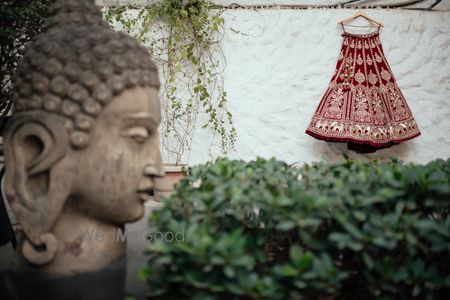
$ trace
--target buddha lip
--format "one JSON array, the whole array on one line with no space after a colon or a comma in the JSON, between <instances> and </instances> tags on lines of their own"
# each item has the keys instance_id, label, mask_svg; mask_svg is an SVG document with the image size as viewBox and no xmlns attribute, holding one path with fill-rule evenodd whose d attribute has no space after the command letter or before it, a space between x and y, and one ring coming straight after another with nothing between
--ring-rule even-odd
<instances>
[{"instance_id":1,"label":"buddha lip","mask_svg":"<svg viewBox=\"0 0 450 300\"><path fill-rule=\"evenodd\" d=\"M153 200L154 198L154 196L153 189L149 189L147 190L142 190L138 191L139 198L144 202Z\"/></svg>"},{"instance_id":2,"label":"buddha lip","mask_svg":"<svg viewBox=\"0 0 450 300\"><path fill-rule=\"evenodd\" d=\"M149 195L153 196L154 194L154 189L152 188L148 188L150 189L146 189L138 190L138 194L141 195Z\"/></svg>"},{"instance_id":3,"label":"buddha lip","mask_svg":"<svg viewBox=\"0 0 450 300\"><path fill-rule=\"evenodd\" d=\"M154 186L152 185L147 185L149 186L142 187L137 190L138 193L153 193L154 189Z\"/></svg>"},{"instance_id":4,"label":"buddha lip","mask_svg":"<svg viewBox=\"0 0 450 300\"><path fill-rule=\"evenodd\" d=\"M140 199L144 202L146 202L154 199L154 185L153 181L147 181L139 186L137 190L137 193Z\"/></svg>"}]
</instances>

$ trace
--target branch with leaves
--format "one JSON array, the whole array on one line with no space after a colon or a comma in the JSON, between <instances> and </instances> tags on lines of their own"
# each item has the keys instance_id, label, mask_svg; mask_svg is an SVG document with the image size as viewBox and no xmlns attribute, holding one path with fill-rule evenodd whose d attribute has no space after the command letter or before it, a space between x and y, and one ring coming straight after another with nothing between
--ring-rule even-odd
<instances>
[{"instance_id":1,"label":"branch with leaves","mask_svg":"<svg viewBox=\"0 0 450 300\"><path fill-rule=\"evenodd\" d=\"M162 79L161 95L163 118L161 130L161 139L165 160L177 164L186 162L190 151L193 137L199 122L203 122L202 128L206 128L211 131L212 137L209 152L217 146L223 154L233 149L236 139L236 130L233 124L232 114L227 107L227 94L224 89L223 72L226 62L220 44L222 38L224 34L224 20L221 16L222 10L214 9L211 2L204 0L163 0L146 7L138 7L134 6L110 8L105 10L105 19L114 25L119 26L146 46L160 68Z\"/></svg>"}]
</instances>

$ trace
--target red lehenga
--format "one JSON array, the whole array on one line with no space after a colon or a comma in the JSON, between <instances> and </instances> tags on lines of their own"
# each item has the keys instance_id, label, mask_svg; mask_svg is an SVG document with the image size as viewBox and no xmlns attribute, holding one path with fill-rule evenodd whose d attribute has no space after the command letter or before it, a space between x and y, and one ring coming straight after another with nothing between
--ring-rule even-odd
<instances>
[{"instance_id":1,"label":"red lehenga","mask_svg":"<svg viewBox=\"0 0 450 300\"><path fill-rule=\"evenodd\" d=\"M353 34L343 31L343 43L334 74L327 90L320 102L305 133L324 141L348 142L348 148L360 152L372 152L419 136L420 132L409 108L398 86L383 52L378 31L367 34Z\"/></svg>"}]
</instances>

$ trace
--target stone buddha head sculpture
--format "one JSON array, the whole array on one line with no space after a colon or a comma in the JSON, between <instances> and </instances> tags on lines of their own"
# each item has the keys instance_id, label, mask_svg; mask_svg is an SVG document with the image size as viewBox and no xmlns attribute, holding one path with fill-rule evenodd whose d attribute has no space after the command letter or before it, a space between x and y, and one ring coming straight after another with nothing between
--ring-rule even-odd
<instances>
[{"instance_id":1,"label":"stone buddha head sculpture","mask_svg":"<svg viewBox=\"0 0 450 300\"><path fill-rule=\"evenodd\" d=\"M115 228L122 228L124 223L134 221L142 217L144 213L143 203L154 186L153 178L163 174L158 137L158 126L160 122L159 83L157 69L147 50L126 34L114 32L104 20L93 0L59 0L50 8L50 14L43 32L39 34L20 62L15 80L15 113L6 125L4 133L6 170L5 189L9 203L23 231L23 238L18 248L22 261L21 266L56 274L73 273L100 269L121 258L125 252L123 244L107 235ZM89 241L82 235L87 233L93 235Z\"/></svg>"}]
</instances>

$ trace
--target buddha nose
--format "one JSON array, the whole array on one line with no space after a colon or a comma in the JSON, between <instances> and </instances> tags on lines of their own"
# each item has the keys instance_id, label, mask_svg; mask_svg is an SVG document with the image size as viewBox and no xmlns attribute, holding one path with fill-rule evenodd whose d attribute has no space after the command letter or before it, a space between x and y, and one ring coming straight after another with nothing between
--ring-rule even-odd
<instances>
[{"instance_id":1,"label":"buddha nose","mask_svg":"<svg viewBox=\"0 0 450 300\"><path fill-rule=\"evenodd\" d=\"M165 174L162 161L161 154L159 147L153 147L155 148L150 149L150 147L148 153L146 156L146 160L144 166L145 166L143 172L145 177L164 177Z\"/></svg>"},{"instance_id":2,"label":"buddha nose","mask_svg":"<svg viewBox=\"0 0 450 300\"><path fill-rule=\"evenodd\" d=\"M159 165L149 165L145 167L144 171L144 175L146 176L159 177L163 177L165 174L161 164L157 164Z\"/></svg>"}]
</instances>

